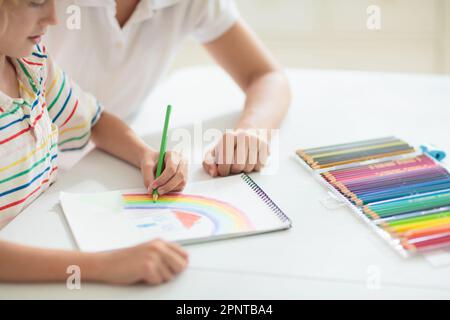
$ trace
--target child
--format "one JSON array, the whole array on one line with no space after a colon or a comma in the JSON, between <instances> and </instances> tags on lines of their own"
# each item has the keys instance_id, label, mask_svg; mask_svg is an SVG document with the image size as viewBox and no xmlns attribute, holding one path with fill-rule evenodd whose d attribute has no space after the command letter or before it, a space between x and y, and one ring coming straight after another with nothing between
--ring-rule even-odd
<instances>
[{"instance_id":1,"label":"child","mask_svg":"<svg viewBox=\"0 0 450 320\"><path fill-rule=\"evenodd\" d=\"M179 191L184 187L187 168L185 161L171 151L166 154L164 172L158 179L154 179L154 170L159 154L152 150L123 123L113 116L102 112L100 104L90 95L84 92L76 85L53 62L40 41L48 26L56 23L55 0L0 0L0 228L10 221L53 183L56 179L58 150L72 150L82 148L91 138L97 147L141 169L144 177L144 183L150 192L154 187L161 194L171 191ZM41 249L0 241L0 281L65 281L67 267L74 264L80 267L82 281L91 281L124 284L142 282L157 284L171 279L187 266L187 253L177 245L157 240L134 247L108 252L94 253Z\"/></svg>"}]
</instances>

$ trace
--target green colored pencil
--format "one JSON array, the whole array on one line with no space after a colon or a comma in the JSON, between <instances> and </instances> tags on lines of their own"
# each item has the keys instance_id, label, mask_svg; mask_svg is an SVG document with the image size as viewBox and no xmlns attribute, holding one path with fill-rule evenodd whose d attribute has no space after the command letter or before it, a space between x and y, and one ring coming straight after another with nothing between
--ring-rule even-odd
<instances>
[{"instance_id":1,"label":"green colored pencil","mask_svg":"<svg viewBox=\"0 0 450 320\"><path fill-rule=\"evenodd\" d=\"M442 212L429 215L422 216L404 219L403 220L388 222L387 224L392 227L402 225L426 221L433 220L441 219L450 217L450 211L446 211L448 212Z\"/></svg>"},{"instance_id":2,"label":"green colored pencil","mask_svg":"<svg viewBox=\"0 0 450 320\"><path fill-rule=\"evenodd\" d=\"M390 202L369 205L363 209L366 211L371 211L377 214L381 218L414 211L425 210L450 205L450 192L441 193L411 198L401 199Z\"/></svg>"},{"instance_id":3,"label":"green colored pencil","mask_svg":"<svg viewBox=\"0 0 450 320\"><path fill-rule=\"evenodd\" d=\"M167 143L167 135L169 122L172 106L168 104L166 111L164 126L162 136L160 148L159 158L157 166L156 174L155 179L156 179L161 175L164 162L165 155ZM159 195L157 189L153 189L153 202L157 201Z\"/></svg>"}]
</instances>

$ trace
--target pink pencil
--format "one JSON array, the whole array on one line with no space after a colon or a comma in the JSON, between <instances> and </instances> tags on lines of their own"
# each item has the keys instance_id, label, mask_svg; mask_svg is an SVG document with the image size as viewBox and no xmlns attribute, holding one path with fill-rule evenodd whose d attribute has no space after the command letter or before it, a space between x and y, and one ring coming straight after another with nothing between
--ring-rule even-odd
<instances>
[{"instance_id":1,"label":"pink pencil","mask_svg":"<svg viewBox=\"0 0 450 320\"><path fill-rule=\"evenodd\" d=\"M334 180L338 180L340 181L353 179L361 177L379 176L385 174L390 174L403 171L411 171L437 167L436 163L429 159L428 163L421 162L419 165L417 162L407 163L395 166L390 166L382 168L374 168L366 167L359 170L352 170L348 172L342 172L336 173L332 171L323 174L323 176L332 181Z\"/></svg>"}]
</instances>

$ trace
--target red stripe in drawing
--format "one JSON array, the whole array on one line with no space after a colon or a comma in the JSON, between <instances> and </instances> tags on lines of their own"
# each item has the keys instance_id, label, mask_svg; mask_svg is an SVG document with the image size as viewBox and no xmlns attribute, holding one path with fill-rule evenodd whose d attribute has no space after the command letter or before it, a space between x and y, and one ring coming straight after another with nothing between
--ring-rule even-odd
<instances>
[{"instance_id":1,"label":"red stripe in drawing","mask_svg":"<svg viewBox=\"0 0 450 320\"><path fill-rule=\"evenodd\" d=\"M73 109L70 115L69 116L64 122L61 126L62 127L67 124L67 123L73 116L78 106L79 100L77 100Z\"/></svg>"},{"instance_id":2,"label":"red stripe in drawing","mask_svg":"<svg viewBox=\"0 0 450 320\"><path fill-rule=\"evenodd\" d=\"M1 106L0 108L0 112L4 112L4 110Z\"/></svg>"}]
</instances>

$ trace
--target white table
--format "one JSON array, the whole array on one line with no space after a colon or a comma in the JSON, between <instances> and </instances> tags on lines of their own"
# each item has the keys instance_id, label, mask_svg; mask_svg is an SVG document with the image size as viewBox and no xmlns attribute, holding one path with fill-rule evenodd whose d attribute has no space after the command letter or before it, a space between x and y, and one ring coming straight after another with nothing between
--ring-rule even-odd
<instances>
[{"instance_id":1,"label":"white table","mask_svg":"<svg viewBox=\"0 0 450 320\"><path fill-rule=\"evenodd\" d=\"M135 286L125 287L91 284L82 284L82 290L67 290L64 284L0 284L0 298L126 298L149 299L264 298L268 299L313 298L450 298L450 268L435 268L421 256L404 260L346 208L327 210L320 202L328 193L314 178L292 158L295 148L316 146L394 134L417 143L433 143L450 151L448 123L450 119L450 81L448 77L396 74L302 70L288 70L294 94L294 102L280 133L277 172L271 175L260 174L252 176L293 220L292 230L258 236L187 246L190 257L190 268L173 282L157 287ZM216 67L204 67L181 70L163 83L150 97L140 117L133 122L133 127L151 144L158 147L160 127L165 105L170 102L175 106L171 127L185 127L192 131L192 122L202 120L202 127L231 127L242 104L243 96L230 80ZM54 186L0 232L0 238L43 247L74 249L75 244L58 204L59 190L88 191L141 187L141 178L137 170L94 149L70 171L62 174ZM198 163L193 163L190 172L192 182L208 178Z\"/></svg>"}]
</instances>

